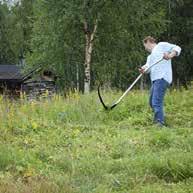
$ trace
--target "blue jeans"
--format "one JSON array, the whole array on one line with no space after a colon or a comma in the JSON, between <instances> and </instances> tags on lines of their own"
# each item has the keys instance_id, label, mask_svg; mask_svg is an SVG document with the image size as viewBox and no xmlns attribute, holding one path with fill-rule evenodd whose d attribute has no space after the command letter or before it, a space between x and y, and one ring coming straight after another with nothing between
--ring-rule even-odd
<instances>
[{"instance_id":1,"label":"blue jeans","mask_svg":"<svg viewBox=\"0 0 193 193\"><path fill-rule=\"evenodd\" d=\"M150 92L150 99L149 101L150 105L154 112L154 121L155 123L159 123L164 124L164 119L163 104L164 98L166 91L169 86L169 84L166 80L162 79L158 79L154 81L153 80L152 86Z\"/></svg>"}]
</instances>

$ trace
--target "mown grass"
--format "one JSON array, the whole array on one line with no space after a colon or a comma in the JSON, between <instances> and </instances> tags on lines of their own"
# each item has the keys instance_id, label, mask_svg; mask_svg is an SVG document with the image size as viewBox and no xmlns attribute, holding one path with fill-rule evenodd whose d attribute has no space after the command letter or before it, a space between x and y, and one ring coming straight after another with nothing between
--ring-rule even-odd
<instances>
[{"instance_id":1,"label":"mown grass","mask_svg":"<svg viewBox=\"0 0 193 193\"><path fill-rule=\"evenodd\" d=\"M117 108L109 112L105 112L102 107L95 92L88 95L80 95L76 93L71 93L68 97L56 96L52 99L36 101L28 101L24 99L17 101L11 101L0 98L0 193L93 193L174 193L190 193L193 189L193 90L180 92L175 90L168 93L166 97L166 107L168 128L158 129L152 123L152 113L148 106L148 93L135 91L131 92ZM122 93L108 92L104 93L106 102L110 103Z\"/></svg>"}]
</instances>

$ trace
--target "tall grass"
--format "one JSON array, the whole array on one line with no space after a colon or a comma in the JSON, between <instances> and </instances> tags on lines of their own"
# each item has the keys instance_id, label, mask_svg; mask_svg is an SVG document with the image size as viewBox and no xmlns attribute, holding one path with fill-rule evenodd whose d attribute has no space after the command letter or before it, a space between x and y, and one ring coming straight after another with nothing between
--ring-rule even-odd
<instances>
[{"instance_id":1,"label":"tall grass","mask_svg":"<svg viewBox=\"0 0 193 193\"><path fill-rule=\"evenodd\" d=\"M193 188L193 97L193 90L180 92L176 91L169 92L166 97L165 112L166 110L168 128L160 129L155 127L152 123L152 113L148 106L148 93L135 91L131 92L117 108L109 112L104 111L95 92L88 95L81 95L77 93L71 93L66 97L56 96L52 99L45 100L31 101L23 99L15 101L6 100L0 97L0 193L10 192L11 193L24 193L28 192L41 193L106 193L125 192L140 193L191 192ZM111 103L121 95L121 93L109 92L105 92L104 96L107 103Z\"/></svg>"}]
</instances>

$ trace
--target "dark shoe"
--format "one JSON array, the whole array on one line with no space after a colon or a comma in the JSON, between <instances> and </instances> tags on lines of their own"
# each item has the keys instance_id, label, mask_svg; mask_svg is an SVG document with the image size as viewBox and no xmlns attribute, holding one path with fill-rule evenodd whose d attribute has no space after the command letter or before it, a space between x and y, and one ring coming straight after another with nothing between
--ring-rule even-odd
<instances>
[{"instance_id":1,"label":"dark shoe","mask_svg":"<svg viewBox=\"0 0 193 193\"><path fill-rule=\"evenodd\" d=\"M162 123L158 122L154 124L156 125L155 126L159 128L166 128L166 125Z\"/></svg>"}]
</instances>

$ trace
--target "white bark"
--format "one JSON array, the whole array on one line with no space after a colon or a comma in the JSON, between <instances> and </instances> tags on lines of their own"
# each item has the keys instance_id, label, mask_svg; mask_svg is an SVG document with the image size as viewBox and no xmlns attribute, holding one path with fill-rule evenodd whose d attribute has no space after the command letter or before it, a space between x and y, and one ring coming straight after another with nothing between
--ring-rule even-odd
<instances>
[{"instance_id":1,"label":"white bark","mask_svg":"<svg viewBox=\"0 0 193 193\"><path fill-rule=\"evenodd\" d=\"M94 26L94 28L92 32L90 32L88 28L88 24L85 20L84 26L85 34L86 43L85 48L85 61L84 65L85 69L84 88L84 92L87 93L91 92L90 91L90 88L91 74L90 75L91 71L91 60L93 48L93 44L94 38L97 28L97 21L96 19Z\"/></svg>"}]
</instances>

